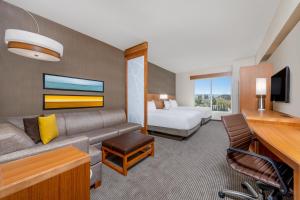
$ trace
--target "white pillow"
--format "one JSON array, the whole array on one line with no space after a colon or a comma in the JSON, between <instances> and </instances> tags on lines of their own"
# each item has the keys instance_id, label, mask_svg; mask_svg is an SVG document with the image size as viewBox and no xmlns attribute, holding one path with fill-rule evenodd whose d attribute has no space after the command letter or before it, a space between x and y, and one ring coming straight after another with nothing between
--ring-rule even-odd
<instances>
[{"instance_id":1,"label":"white pillow","mask_svg":"<svg viewBox=\"0 0 300 200\"><path fill-rule=\"evenodd\" d=\"M170 100L170 104L172 108L177 108L178 106L177 101L175 100Z\"/></svg>"},{"instance_id":2,"label":"white pillow","mask_svg":"<svg viewBox=\"0 0 300 200\"><path fill-rule=\"evenodd\" d=\"M164 100L164 109L169 110L171 107L170 101L168 100Z\"/></svg>"},{"instance_id":3,"label":"white pillow","mask_svg":"<svg viewBox=\"0 0 300 200\"><path fill-rule=\"evenodd\" d=\"M154 101L148 101L147 108L148 106L148 111L155 111L156 110L156 106Z\"/></svg>"}]
</instances>

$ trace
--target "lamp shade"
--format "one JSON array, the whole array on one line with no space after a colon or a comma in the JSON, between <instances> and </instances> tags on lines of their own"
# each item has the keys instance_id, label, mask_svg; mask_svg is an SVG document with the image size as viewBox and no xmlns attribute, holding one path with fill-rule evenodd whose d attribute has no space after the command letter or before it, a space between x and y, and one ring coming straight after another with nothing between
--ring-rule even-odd
<instances>
[{"instance_id":1,"label":"lamp shade","mask_svg":"<svg viewBox=\"0 0 300 200\"><path fill-rule=\"evenodd\" d=\"M266 95L267 93L267 79L265 78L256 78L256 95Z\"/></svg>"},{"instance_id":2,"label":"lamp shade","mask_svg":"<svg viewBox=\"0 0 300 200\"><path fill-rule=\"evenodd\" d=\"M63 54L63 45L60 43L52 39L39 34L21 30L15 29L7 29L5 32L5 42L9 51L16 54L27 57L40 60L49 61L60 61Z\"/></svg>"},{"instance_id":3,"label":"lamp shade","mask_svg":"<svg viewBox=\"0 0 300 200\"><path fill-rule=\"evenodd\" d=\"M168 95L166 94L160 94L160 98L161 100L165 100L168 99Z\"/></svg>"}]
</instances>

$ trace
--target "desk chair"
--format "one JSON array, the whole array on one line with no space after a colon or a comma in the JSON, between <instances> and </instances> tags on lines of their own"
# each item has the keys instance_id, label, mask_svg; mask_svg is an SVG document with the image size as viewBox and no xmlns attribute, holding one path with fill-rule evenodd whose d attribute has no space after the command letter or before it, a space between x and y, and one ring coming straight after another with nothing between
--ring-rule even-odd
<instances>
[{"instance_id":1,"label":"desk chair","mask_svg":"<svg viewBox=\"0 0 300 200\"><path fill-rule=\"evenodd\" d=\"M230 143L230 146L227 150L227 161L231 168L240 173L253 178L257 181L256 185L259 189L258 194L249 183L245 182L242 183L242 187L247 190L248 190L249 194L224 189L218 193L220 198L230 197L248 200L265 200L265 191L271 192L267 199L270 200L281 200L284 196L288 196L292 194L291 186L293 185L293 170L284 164L276 162L267 157L260 155L248 151L253 138L253 135L243 115L241 114L234 114L236 115L224 116L221 118L228 135Z\"/></svg>"}]
</instances>

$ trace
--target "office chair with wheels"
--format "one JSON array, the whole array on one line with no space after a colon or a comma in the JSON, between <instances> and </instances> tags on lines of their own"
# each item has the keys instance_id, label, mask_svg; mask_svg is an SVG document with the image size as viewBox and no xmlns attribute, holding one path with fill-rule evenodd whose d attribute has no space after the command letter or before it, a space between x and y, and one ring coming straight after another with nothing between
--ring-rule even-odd
<instances>
[{"instance_id":1,"label":"office chair with wheels","mask_svg":"<svg viewBox=\"0 0 300 200\"><path fill-rule=\"evenodd\" d=\"M267 157L248 151L252 141L253 135L243 115L241 114L234 114L236 115L222 116L222 120L229 138L230 146L227 150L227 161L231 168L238 172L255 179L259 192L256 192L250 184L246 182L242 182L242 187L247 190L248 190L249 194L224 189L218 193L220 198L230 197L248 200L264 200L266 191L271 192L267 198L269 200L281 200L284 196L288 196L292 195L293 177L293 170L283 163L278 163Z\"/></svg>"}]
</instances>

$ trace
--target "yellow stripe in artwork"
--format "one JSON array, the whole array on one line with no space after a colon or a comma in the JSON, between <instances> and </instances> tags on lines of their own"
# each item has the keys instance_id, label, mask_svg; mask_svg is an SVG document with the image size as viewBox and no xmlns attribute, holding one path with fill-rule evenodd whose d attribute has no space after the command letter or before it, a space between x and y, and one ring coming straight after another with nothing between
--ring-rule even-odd
<instances>
[{"instance_id":1,"label":"yellow stripe in artwork","mask_svg":"<svg viewBox=\"0 0 300 200\"><path fill-rule=\"evenodd\" d=\"M104 97L102 96L84 96L66 95L45 95L44 100L45 101L44 103L45 109L53 109L58 108L56 109L63 108L75 108L94 107L102 107L104 104Z\"/></svg>"}]
</instances>

